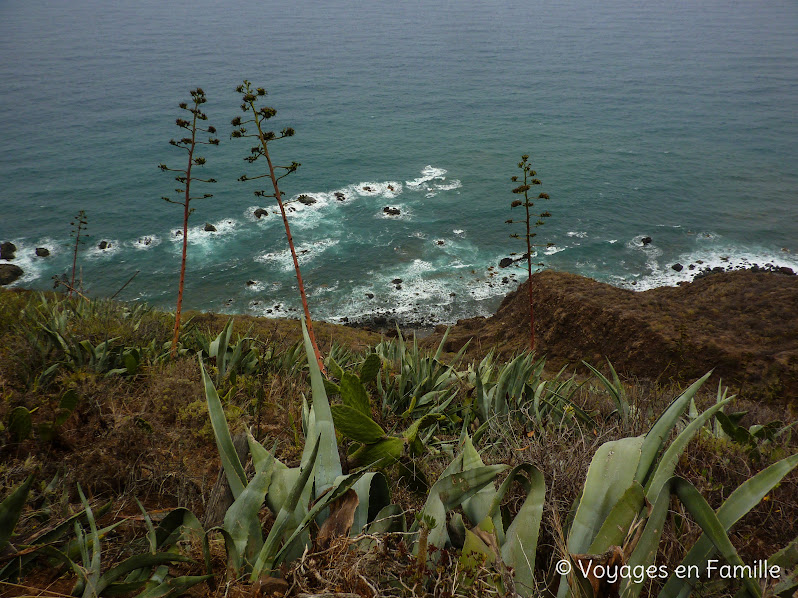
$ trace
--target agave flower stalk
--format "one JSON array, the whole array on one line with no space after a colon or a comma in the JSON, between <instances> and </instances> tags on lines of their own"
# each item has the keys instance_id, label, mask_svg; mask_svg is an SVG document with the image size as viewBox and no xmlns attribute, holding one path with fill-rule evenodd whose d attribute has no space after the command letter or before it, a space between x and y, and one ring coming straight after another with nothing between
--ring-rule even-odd
<instances>
[{"instance_id":1,"label":"agave flower stalk","mask_svg":"<svg viewBox=\"0 0 798 598\"><path fill-rule=\"evenodd\" d=\"M179 205L183 207L182 247L180 277L179 282L174 331L171 349L172 357L176 356L181 322L181 314L187 258L188 232L188 219L193 210L190 206L191 200L211 198L213 194L205 193L195 196L191 196L191 183L195 181L205 183L216 183L214 178L203 179L192 176L192 167L205 165L206 161L204 157L195 155L198 145L219 145L219 139L211 136L216 135L216 130L212 125L204 128L199 124L207 120L207 116L199 107L207 101L204 91L200 88L191 91L192 106L185 102L180 102L179 107L191 114L190 119L176 118L176 125L190 133L190 137L184 137L178 140L170 139L170 145L181 148L187 152L187 165L185 169L173 169L162 163L158 167L163 171L176 172L175 180L182 186L174 189L180 198L176 200L168 197L162 197L165 201ZM210 134L206 142L198 139L198 132Z\"/></svg>"},{"instance_id":2,"label":"agave flower stalk","mask_svg":"<svg viewBox=\"0 0 798 598\"><path fill-rule=\"evenodd\" d=\"M267 193L261 189L254 192L256 197L274 197L279 206L294 267L309 336L316 359L322 372L326 372L314 333L304 285L283 198L284 193L280 191L278 181L297 170L301 164L293 162L287 166L275 165L269 155L268 142L293 136L295 132L293 128L286 127L278 134L264 130L264 121L271 119L278 112L273 108L264 106L256 107L257 101L268 93L261 87L253 90L249 80L244 80L243 84L238 86L236 91L242 94L241 112L252 114L252 119L243 121L241 117L234 118L231 122L236 129L230 135L235 138L254 138L258 144L250 149L250 155L244 159L248 162L253 163L262 157L266 159L269 171L262 175L250 177L246 175L240 176L239 181L253 180L268 177L272 182L273 193ZM251 133L245 125L254 124L256 131ZM283 173L277 176L278 170Z\"/></svg>"},{"instance_id":3,"label":"agave flower stalk","mask_svg":"<svg viewBox=\"0 0 798 598\"><path fill-rule=\"evenodd\" d=\"M541 185L541 181L535 177L537 173L533 170L529 161L529 155L525 154L517 165L523 172L523 183L512 190L513 194L523 194L524 200L514 200L511 204L511 208L525 206L525 217L523 221L507 220L507 224L521 223L525 224L525 236L527 250L522 259L526 258L529 281L529 296L530 332L530 351L534 350L535 335L534 328L533 294L531 285L532 267L532 249L533 245L532 240L536 235L532 228L544 225L544 219L552 216L549 212L545 211L537 215L530 213L530 208L534 207L534 202L530 199L529 192L533 185ZM549 199L549 195L545 193L540 193L537 199ZM518 182L518 177L514 176L510 178L514 182ZM519 234L511 234L511 238L520 238ZM543 266L543 263L536 263L535 266ZM538 220L533 222L534 217ZM550 243L545 246L554 245Z\"/></svg>"},{"instance_id":4,"label":"agave flower stalk","mask_svg":"<svg viewBox=\"0 0 798 598\"><path fill-rule=\"evenodd\" d=\"M69 288L69 296L71 297L73 292L75 289L75 280L77 264L77 258L79 246L84 241L80 238L86 236L85 230L87 225L87 218L84 210L80 210L72 223L73 229L72 235L73 235L75 239L70 283Z\"/></svg>"}]
</instances>

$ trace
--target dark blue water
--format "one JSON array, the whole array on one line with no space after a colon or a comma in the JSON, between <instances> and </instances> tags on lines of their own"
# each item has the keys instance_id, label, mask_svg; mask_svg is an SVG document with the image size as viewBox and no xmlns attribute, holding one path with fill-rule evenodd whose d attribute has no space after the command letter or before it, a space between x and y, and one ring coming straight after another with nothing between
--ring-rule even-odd
<instances>
[{"instance_id":1,"label":"dark blue water","mask_svg":"<svg viewBox=\"0 0 798 598\"><path fill-rule=\"evenodd\" d=\"M250 143L228 138L240 101L234 90L244 77L269 90L268 102L278 110L274 128L295 127L297 136L272 145L278 163L302 162L300 170L283 181L288 198L309 194L318 202L290 215L314 316L328 319L394 309L405 319L429 317L444 321L488 311L525 275L519 268L497 269L498 260L525 247L510 238L511 177L521 154L530 154L552 215L535 240L556 245L537 256L545 265L640 290L690 278L689 268L677 274L671 264L729 265L755 262L798 267L798 4L792 1L643 3L631 1L548 3L513 0L480 2L271 2L111 3L82 0L66 3L31 0L0 2L0 181L0 241L12 240L25 275L19 285L44 289L71 266L70 221L80 208L88 214L90 239L79 255L85 287L94 295L112 295L137 269L140 273L120 296L170 307L175 300L179 263L181 210L159 199L176 187L157 163L183 168L184 154L167 145L190 89L202 85L209 98L205 108L223 143L207 149L205 173L218 179L212 199L196 201L191 221L186 303L191 308L279 315L298 306L294 276L279 216L253 217L255 207L275 208L252 194L257 185L235 181L242 174L263 172L244 163ZM35 247L49 247L52 257L35 258ZM400 208L398 218L384 215L386 205Z\"/></svg>"}]
</instances>

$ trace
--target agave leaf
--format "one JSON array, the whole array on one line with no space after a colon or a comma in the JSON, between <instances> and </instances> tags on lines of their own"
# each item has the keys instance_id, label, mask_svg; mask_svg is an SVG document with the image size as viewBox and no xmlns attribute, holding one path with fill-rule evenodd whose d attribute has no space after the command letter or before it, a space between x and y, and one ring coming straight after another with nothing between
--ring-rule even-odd
<instances>
[{"instance_id":1,"label":"agave leaf","mask_svg":"<svg viewBox=\"0 0 798 598\"><path fill-rule=\"evenodd\" d=\"M210 377L203 366L201 354L197 354L203 379L210 418L223 467L234 498L238 498L245 488L247 481L245 473L234 446L222 405L215 387Z\"/></svg>"},{"instance_id":2,"label":"agave leaf","mask_svg":"<svg viewBox=\"0 0 798 598\"><path fill-rule=\"evenodd\" d=\"M366 533L370 535L386 534L393 532L402 532L406 531L404 512L401 507L395 504L390 504L379 511L372 522L367 528Z\"/></svg>"},{"instance_id":3,"label":"agave leaf","mask_svg":"<svg viewBox=\"0 0 798 598\"><path fill-rule=\"evenodd\" d=\"M335 405L331 407L331 412L336 430L344 436L351 439L364 444L372 444L386 437L385 431L367 415L363 414L360 410L345 404L346 405Z\"/></svg>"},{"instance_id":4,"label":"agave leaf","mask_svg":"<svg viewBox=\"0 0 798 598\"><path fill-rule=\"evenodd\" d=\"M705 500L690 482L682 478L673 478L673 485L675 493L715 547L729 564L742 566L743 562L728 537L723 525L719 520L716 514ZM742 581L750 596L757 598L761 597L761 590L758 584L746 576Z\"/></svg>"},{"instance_id":5,"label":"agave leaf","mask_svg":"<svg viewBox=\"0 0 798 598\"><path fill-rule=\"evenodd\" d=\"M622 421L626 422L629 416L630 408L627 400L625 391L620 381L617 373L608 358L607 360L613 379L612 383L597 369L585 361L582 362L603 384L610 394L616 406L616 410Z\"/></svg>"},{"instance_id":6,"label":"agave leaf","mask_svg":"<svg viewBox=\"0 0 798 598\"><path fill-rule=\"evenodd\" d=\"M765 469L742 484L726 499L717 512L717 517L724 530L728 531L735 523L761 501L763 497L791 471L798 465L798 455L793 455L777 462ZM658 596L662 598L687 598L698 580L703 577L707 560L716 552L714 545L707 535L703 534L684 558L682 563L686 571L691 571L692 566L699 566L698 579L688 578L680 579L672 574ZM798 542L795 542L796 558L798 563ZM781 564L770 558L769 563L774 564Z\"/></svg>"},{"instance_id":7,"label":"agave leaf","mask_svg":"<svg viewBox=\"0 0 798 598\"><path fill-rule=\"evenodd\" d=\"M364 474L352 485L352 489L356 492L359 500L355 513L350 535L355 536L363 532L369 522L373 521L379 512L390 505L390 492L386 478L381 472L370 472ZM336 486L344 481L344 476L336 480Z\"/></svg>"},{"instance_id":8,"label":"agave leaf","mask_svg":"<svg viewBox=\"0 0 798 598\"><path fill-rule=\"evenodd\" d=\"M365 385L376 378L382 366L382 362L379 356L375 353L370 353L363 362L360 373L360 382Z\"/></svg>"},{"instance_id":9,"label":"agave leaf","mask_svg":"<svg viewBox=\"0 0 798 598\"><path fill-rule=\"evenodd\" d=\"M456 471L443 476L435 483L431 489L423 510L424 514L433 518L435 522L428 535L428 544L442 548L446 547L449 540L446 528L446 513L456 507L494 481L499 474L507 469L507 465L495 465L472 468L464 471Z\"/></svg>"},{"instance_id":10,"label":"agave leaf","mask_svg":"<svg viewBox=\"0 0 798 598\"><path fill-rule=\"evenodd\" d=\"M0 553L9 543L11 537L20 517L32 483L34 476L30 475L22 484L8 495L0 504Z\"/></svg>"},{"instance_id":11,"label":"agave leaf","mask_svg":"<svg viewBox=\"0 0 798 598\"><path fill-rule=\"evenodd\" d=\"M272 571L274 560L278 552L280 541L299 504L300 498L303 494L307 494L306 489L310 485L311 475L314 470L321 443L320 434L312 444L312 450L307 462L301 468L297 478L284 502L280 504L275 521L260 551L252 570L252 581L258 580L262 572L268 573ZM309 359L310 364L316 360Z\"/></svg>"},{"instance_id":12,"label":"agave leaf","mask_svg":"<svg viewBox=\"0 0 798 598\"><path fill-rule=\"evenodd\" d=\"M622 546L629 530L636 517L640 514L645 504L645 493L641 485L635 481L620 498L611 510L590 546L588 554L602 554L612 546Z\"/></svg>"},{"instance_id":13,"label":"agave leaf","mask_svg":"<svg viewBox=\"0 0 798 598\"><path fill-rule=\"evenodd\" d=\"M674 440L656 464L653 474L650 479L649 483L645 486L648 502L654 502L658 494L667 480L672 477L679 459L691 439L706 423L715 414L735 397L731 397L714 405L705 411L687 426Z\"/></svg>"},{"instance_id":14,"label":"agave leaf","mask_svg":"<svg viewBox=\"0 0 798 598\"><path fill-rule=\"evenodd\" d=\"M546 490L545 481L541 472L531 464L523 464L513 469L508 477L509 480L522 471L527 474L529 481L525 486L527 496L518 513L506 531L503 541L500 541L502 561L514 569L516 590L521 596L529 596L533 594L535 589L534 572L537 546ZM498 508L493 521L500 520Z\"/></svg>"},{"instance_id":15,"label":"agave leaf","mask_svg":"<svg viewBox=\"0 0 798 598\"><path fill-rule=\"evenodd\" d=\"M156 546L163 550L167 549L185 537L187 532L196 535L197 538L201 538L205 533L200 522L192 512L185 508L179 507L169 512L160 522L155 531L156 539Z\"/></svg>"},{"instance_id":16,"label":"agave leaf","mask_svg":"<svg viewBox=\"0 0 798 598\"><path fill-rule=\"evenodd\" d=\"M484 519L489 516L494 499L497 494L496 489L490 484L484 487L468 499L464 500L462 504L463 511L474 526L480 524ZM465 471L474 469L485 466L479 454L474 447L470 438L466 436L461 454L462 454L462 470Z\"/></svg>"},{"instance_id":17,"label":"agave leaf","mask_svg":"<svg viewBox=\"0 0 798 598\"><path fill-rule=\"evenodd\" d=\"M405 446L405 442L402 438L392 437L389 436L372 444L363 445L359 448L351 455L350 459L353 465L358 466L372 466L376 468L380 468L385 467L394 463L402 456Z\"/></svg>"},{"instance_id":18,"label":"agave leaf","mask_svg":"<svg viewBox=\"0 0 798 598\"><path fill-rule=\"evenodd\" d=\"M670 494L673 483L673 478L666 482L650 510L643 530L639 540L627 563L632 571L644 569L653 563L658 549L670 500ZM624 580L621 585L620 594L621 598L637 598L646 579L641 579L638 583L633 576Z\"/></svg>"},{"instance_id":19,"label":"agave leaf","mask_svg":"<svg viewBox=\"0 0 798 598\"><path fill-rule=\"evenodd\" d=\"M342 471L335 434L335 429L320 370L307 331L304 320L301 322L308 365L310 373L313 403L309 429L313 429L311 438L320 437L320 448L314 476L315 482L315 495L317 499L334 484L335 479L342 475ZM308 442L303 452L303 462L308 454Z\"/></svg>"},{"instance_id":20,"label":"agave leaf","mask_svg":"<svg viewBox=\"0 0 798 598\"><path fill-rule=\"evenodd\" d=\"M119 578L132 572L144 568L149 568L165 564L180 562L191 562L191 558L175 553L169 552L165 553L137 555L129 558L109 570L99 578L94 588L87 582L86 591L84 598L91 596L96 597L102 594L104 590Z\"/></svg>"},{"instance_id":21,"label":"agave leaf","mask_svg":"<svg viewBox=\"0 0 798 598\"><path fill-rule=\"evenodd\" d=\"M226 512L224 518L224 528L229 534L235 546L235 553L242 560L232 564L234 571L240 571L247 562L251 563L259 552L263 544L263 538L258 514L262 505L271 481L271 471L256 473L254 477L243 491Z\"/></svg>"},{"instance_id":22,"label":"agave leaf","mask_svg":"<svg viewBox=\"0 0 798 598\"><path fill-rule=\"evenodd\" d=\"M583 489L583 493L568 537L567 548L571 554L586 554L608 516L634 480L634 473L641 456L641 448L644 443L644 437L631 437L605 443L598 448L590 464Z\"/></svg>"},{"instance_id":23,"label":"agave leaf","mask_svg":"<svg viewBox=\"0 0 798 598\"><path fill-rule=\"evenodd\" d=\"M656 458L662 446L681 415L689 405L696 393L712 372L710 372L694 383L663 412L647 434L646 434L634 479L641 484L645 486L651 476Z\"/></svg>"}]
</instances>

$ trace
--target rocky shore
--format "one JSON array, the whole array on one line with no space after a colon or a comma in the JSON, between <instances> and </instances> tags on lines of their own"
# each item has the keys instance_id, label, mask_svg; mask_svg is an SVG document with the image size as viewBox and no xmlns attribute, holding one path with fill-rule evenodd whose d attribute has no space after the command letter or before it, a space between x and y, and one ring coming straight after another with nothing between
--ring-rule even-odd
<instances>
[{"instance_id":1,"label":"rocky shore","mask_svg":"<svg viewBox=\"0 0 798 598\"><path fill-rule=\"evenodd\" d=\"M547 271L539 272L532 277L536 327L536 351L547 355L552 365L577 364L583 359L599 365L608 357L618 371L630 376L662 381L694 379L713 369L714 384L720 380L737 394L797 405L798 397L798 276L778 271L760 270L707 273L677 287L662 287L641 292L618 288L570 273ZM459 320L448 335L445 350L455 352L470 340L469 352L484 353L492 347L505 356L529 347L528 282L505 298L493 317ZM431 346L439 342L447 327L440 326L423 342Z\"/></svg>"}]
</instances>

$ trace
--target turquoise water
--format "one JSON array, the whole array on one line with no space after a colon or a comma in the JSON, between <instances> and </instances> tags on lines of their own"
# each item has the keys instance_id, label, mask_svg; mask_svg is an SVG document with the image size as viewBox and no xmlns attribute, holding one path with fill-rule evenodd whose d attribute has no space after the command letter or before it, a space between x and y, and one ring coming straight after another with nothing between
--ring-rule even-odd
<instances>
[{"instance_id":1,"label":"turquoise water","mask_svg":"<svg viewBox=\"0 0 798 598\"><path fill-rule=\"evenodd\" d=\"M294 126L297 136L273 145L278 163L302 162L300 170L283 181L286 195L310 194L318 202L290 214L314 317L333 319L386 311L406 320L448 321L493 310L504 293L526 277L520 268L497 269L498 260L525 247L508 237L512 176L521 153L530 154L553 213L537 239L556 244L538 257L550 267L580 273L621 286L643 289L689 279L692 271L673 272L671 264L736 265L753 262L798 267L798 4L792 1L643 3L630 0L553 3L491 0L479 3L429 2L156 2L116 3L82 0L66 3L31 0L0 3L0 116L4 143L0 144L0 241L13 240L24 275L17 285L45 289L70 266L70 220L79 209L87 211L90 237L79 258L85 287L94 295L112 295L135 271L141 271L119 297L170 308L175 300L179 263L181 210L158 199L176 185L156 164L181 167L182 154L167 144L190 88L202 85L209 98L205 108L223 143L206 151L206 174L219 179L212 199L194 202L185 303L191 308L281 316L298 308L295 280L279 216L254 219L255 207L274 208L253 195L254 184L235 181L242 173L259 174L243 161L250 144L228 137L240 101L234 89L244 77L268 89L276 128ZM53 253L50 258L34 258L34 248L45 246ZM400 208L398 218L384 215L386 205ZM107 251L96 249L101 239L112 243ZM216 233L204 232L205 222L216 225Z\"/></svg>"}]
</instances>

